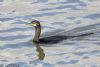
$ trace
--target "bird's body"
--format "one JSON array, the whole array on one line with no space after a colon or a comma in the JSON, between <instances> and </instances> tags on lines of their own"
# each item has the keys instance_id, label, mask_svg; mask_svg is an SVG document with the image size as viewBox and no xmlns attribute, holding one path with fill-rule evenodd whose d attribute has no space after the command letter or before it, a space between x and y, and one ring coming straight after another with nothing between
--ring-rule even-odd
<instances>
[{"instance_id":1,"label":"bird's body","mask_svg":"<svg viewBox=\"0 0 100 67\"><path fill-rule=\"evenodd\" d=\"M31 25L33 25L35 27L35 35L33 41L38 43L49 43L52 44L52 43L58 43L60 41L67 39L67 38L80 37L80 36L86 36L94 33L94 29L89 28L95 26L95 25L92 25L92 26L90 25L91 26L79 27L79 28L75 28L71 30L70 31L66 30L66 31L62 31L60 30L58 31L57 32L55 31L55 32L51 32L51 33L43 34L41 35L41 25L39 21L36 20L31 22ZM91 31L93 31L91 32ZM61 31L61 32L60 31ZM42 36L42 37L41 37Z\"/></svg>"}]
</instances>

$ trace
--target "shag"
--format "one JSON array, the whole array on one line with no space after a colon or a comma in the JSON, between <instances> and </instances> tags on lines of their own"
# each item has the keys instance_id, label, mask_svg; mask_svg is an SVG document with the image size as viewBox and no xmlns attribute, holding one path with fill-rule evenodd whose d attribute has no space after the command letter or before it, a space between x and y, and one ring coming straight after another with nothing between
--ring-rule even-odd
<instances>
[{"instance_id":1,"label":"shag","mask_svg":"<svg viewBox=\"0 0 100 67\"><path fill-rule=\"evenodd\" d=\"M37 43L50 44L58 43L60 41L64 40L68 38L78 37L87 36L92 34L94 33L88 33L82 34L75 36L69 36L67 35L68 31L66 33L66 31L56 35L52 35L44 38L40 38L41 32L41 25L39 21L37 20L33 20L35 21L30 21L32 22L28 24L35 27L35 35L33 39L33 42ZM65 35L62 35L63 34Z\"/></svg>"}]
</instances>

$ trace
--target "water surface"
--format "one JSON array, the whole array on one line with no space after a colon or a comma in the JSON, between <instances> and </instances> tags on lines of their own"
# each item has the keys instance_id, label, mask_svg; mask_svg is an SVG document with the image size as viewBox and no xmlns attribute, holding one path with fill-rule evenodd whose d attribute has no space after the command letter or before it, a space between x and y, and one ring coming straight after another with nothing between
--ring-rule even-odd
<instances>
[{"instance_id":1,"label":"water surface","mask_svg":"<svg viewBox=\"0 0 100 67\"><path fill-rule=\"evenodd\" d=\"M18 65L21 67L100 67L100 8L99 10L100 4L99 6L100 1L98 0L52 0L37 0L31 1L33 0L25 1L27 0L18 1L14 1L4 0L4 2L0 1L0 64L7 65L11 64L12 65ZM40 21L42 26L42 30L41 37L49 36L53 35L55 36L50 38L50 43L47 42L49 41L44 41L44 43L41 43L37 44L32 42L33 37L35 32L33 27L29 27L24 24L29 23L33 20L38 20ZM84 33L91 33L93 34L85 35L78 35ZM61 33L61 35L57 36L54 35L57 34L59 33L57 32ZM65 35L63 35L63 34L67 32L67 34ZM16 7L17 5L17 9Z\"/></svg>"}]
</instances>

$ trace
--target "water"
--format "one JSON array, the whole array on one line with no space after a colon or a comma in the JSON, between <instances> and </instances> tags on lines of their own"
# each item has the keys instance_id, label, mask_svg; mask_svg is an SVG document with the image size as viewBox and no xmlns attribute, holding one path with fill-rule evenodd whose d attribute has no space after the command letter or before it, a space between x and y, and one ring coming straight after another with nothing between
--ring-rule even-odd
<instances>
[{"instance_id":1,"label":"water","mask_svg":"<svg viewBox=\"0 0 100 67\"><path fill-rule=\"evenodd\" d=\"M29 0L30 1L24 0L15 0L17 1L10 0L6 0L2 1L2 0L0 2L0 66L3 65L12 65L16 66L17 65L21 67L100 67L100 21L100 8L99 10L100 4L99 6L100 1L98 0L54 0L33 0L35 1ZM63 36L57 43L52 40L52 43L43 43L37 44L32 42L32 41L34 34L34 28L26 25L25 24L29 23L33 20L38 20L40 21L42 26L42 30L41 37L44 37L58 34L59 33L63 33L61 32L67 31L67 36L68 38L63 39ZM92 34L83 36L79 36L79 35L83 33L94 33ZM73 37L68 37L70 35L72 36L77 35L77 36ZM65 34L64 37L66 37Z\"/></svg>"}]
</instances>

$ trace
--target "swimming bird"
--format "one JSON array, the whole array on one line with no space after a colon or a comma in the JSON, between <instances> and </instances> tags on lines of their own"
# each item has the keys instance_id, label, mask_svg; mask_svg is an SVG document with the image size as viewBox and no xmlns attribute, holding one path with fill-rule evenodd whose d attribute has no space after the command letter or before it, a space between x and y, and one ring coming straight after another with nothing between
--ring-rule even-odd
<instances>
[{"instance_id":1,"label":"swimming bird","mask_svg":"<svg viewBox=\"0 0 100 67\"><path fill-rule=\"evenodd\" d=\"M41 25L39 21L37 20L33 20L35 21L30 21L32 22L28 24L35 27L35 35L33 39L33 42L37 43L48 44L52 44L57 43L68 38L79 37L86 36L94 33L88 32L89 33L84 33L76 35L69 36L71 35L68 35L74 32L70 32L69 34L69 31L64 31L60 33L53 35L43 37L45 38L40 38L41 32ZM71 30L74 31L75 34L77 32L75 30ZM78 31L81 30L80 28ZM86 28L86 27L85 26L85 28Z\"/></svg>"}]
</instances>

